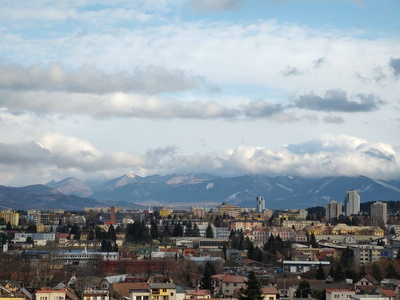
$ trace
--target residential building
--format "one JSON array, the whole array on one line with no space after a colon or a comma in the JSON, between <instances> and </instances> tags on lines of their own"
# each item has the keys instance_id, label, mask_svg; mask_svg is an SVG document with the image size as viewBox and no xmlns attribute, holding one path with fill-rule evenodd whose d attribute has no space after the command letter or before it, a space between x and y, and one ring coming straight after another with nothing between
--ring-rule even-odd
<instances>
[{"instance_id":1,"label":"residential building","mask_svg":"<svg viewBox=\"0 0 400 300\"><path fill-rule=\"evenodd\" d=\"M345 213L346 216L356 215L359 213L360 209L360 197L357 190L350 190L348 191L344 201Z\"/></svg>"},{"instance_id":2,"label":"residential building","mask_svg":"<svg viewBox=\"0 0 400 300\"><path fill-rule=\"evenodd\" d=\"M242 208L238 206L232 205L226 204L228 203L223 202L221 206L218 207L219 214L221 215L225 215L230 217L237 218L240 214L242 210Z\"/></svg>"},{"instance_id":3,"label":"residential building","mask_svg":"<svg viewBox=\"0 0 400 300\"><path fill-rule=\"evenodd\" d=\"M215 238L220 239L228 239L230 235L231 232L228 227L215 227Z\"/></svg>"},{"instance_id":4,"label":"residential building","mask_svg":"<svg viewBox=\"0 0 400 300\"><path fill-rule=\"evenodd\" d=\"M148 285L150 289L151 293L151 299L149 300L176 300L176 288L175 284L171 283L153 283Z\"/></svg>"},{"instance_id":5,"label":"residential building","mask_svg":"<svg viewBox=\"0 0 400 300\"><path fill-rule=\"evenodd\" d=\"M285 260L284 262L283 260L283 268L284 272L295 273L302 273L312 270L310 269L315 269L319 267L319 265L322 265L322 267L329 267L331 262L327 261L289 261Z\"/></svg>"},{"instance_id":6,"label":"residential building","mask_svg":"<svg viewBox=\"0 0 400 300\"><path fill-rule=\"evenodd\" d=\"M230 221L230 229L233 230L244 230L242 231L248 230L252 230L252 229L257 227L261 228L263 225L263 221L259 220L234 220Z\"/></svg>"},{"instance_id":7,"label":"residential building","mask_svg":"<svg viewBox=\"0 0 400 300\"><path fill-rule=\"evenodd\" d=\"M371 204L371 218L372 224L377 225L382 224L380 223L386 224L387 222L387 203L380 201L374 202L376 203Z\"/></svg>"},{"instance_id":8,"label":"residential building","mask_svg":"<svg viewBox=\"0 0 400 300\"><path fill-rule=\"evenodd\" d=\"M260 213L264 211L265 207L265 200L263 196L259 196L257 197L256 198L256 202L257 212Z\"/></svg>"},{"instance_id":9,"label":"residential building","mask_svg":"<svg viewBox=\"0 0 400 300\"><path fill-rule=\"evenodd\" d=\"M304 220L298 219L300 220L283 220L282 225L282 227L294 228L296 231L302 230L307 227L312 226L320 226L322 222L318 221L308 220Z\"/></svg>"},{"instance_id":10,"label":"residential building","mask_svg":"<svg viewBox=\"0 0 400 300\"><path fill-rule=\"evenodd\" d=\"M0 219L4 219L4 223L7 224L8 222L13 226L18 226L19 222L19 214L12 210L4 210L0 211Z\"/></svg>"},{"instance_id":11,"label":"residential building","mask_svg":"<svg viewBox=\"0 0 400 300\"><path fill-rule=\"evenodd\" d=\"M160 217L165 218L166 218L170 215L171 215L173 211L172 209L162 208L163 209L159 210L159 213Z\"/></svg>"},{"instance_id":12,"label":"residential building","mask_svg":"<svg viewBox=\"0 0 400 300\"><path fill-rule=\"evenodd\" d=\"M262 287L262 294L264 298L264 300L276 300L278 295L279 294L277 288L273 286Z\"/></svg>"},{"instance_id":13,"label":"residential building","mask_svg":"<svg viewBox=\"0 0 400 300\"><path fill-rule=\"evenodd\" d=\"M333 220L334 218L338 218L342 213L342 203L337 201L331 201L326 204L326 219L329 221Z\"/></svg>"},{"instance_id":14,"label":"residential building","mask_svg":"<svg viewBox=\"0 0 400 300\"><path fill-rule=\"evenodd\" d=\"M233 275L220 274L216 275L213 275L212 277L216 291L217 292L224 297L233 297L234 294L236 290L242 288L240 287L245 287L247 279L246 277L239 275Z\"/></svg>"},{"instance_id":15,"label":"residential building","mask_svg":"<svg viewBox=\"0 0 400 300\"><path fill-rule=\"evenodd\" d=\"M146 283L137 283L137 285L136 286L131 288L130 291L130 300L150 300L151 294L150 290L147 285Z\"/></svg>"},{"instance_id":16,"label":"residential building","mask_svg":"<svg viewBox=\"0 0 400 300\"><path fill-rule=\"evenodd\" d=\"M104 290L97 290L92 287L93 288L86 288L83 292L82 297L83 295L83 300L108 300L110 299L109 294L109 292Z\"/></svg>"},{"instance_id":17,"label":"residential building","mask_svg":"<svg viewBox=\"0 0 400 300\"><path fill-rule=\"evenodd\" d=\"M354 252L354 260L357 266L358 265L362 265L370 263L372 263L381 259L384 248L383 246L367 245L353 245L351 246Z\"/></svg>"},{"instance_id":18,"label":"residential building","mask_svg":"<svg viewBox=\"0 0 400 300\"><path fill-rule=\"evenodd\" d=\"M193 290L186 290L185 293L186 294L185 299L209 299L211 298L211 294L209 290L203 289L197 289Z\"/></svg>"},{"instance_id":19,"label":"residential building","mask_svg":"<svg viewBox=\"0 0 400 300\"><path fill-rule=\"evenodd\" d=\"M36 291L36 299L39 300L79 300L79 297L71 290L67 288L59 289L52 289L48 287L42 287L41 290Z\"/></svg>"},{"instance_id":20,"label":"residential building","mask_svg":"<svg viewBox=\"0 0 400 300\"><path fill-rule=\"evenodd\" d=\"M354 290L346 289L327 289L325 290L326 294L326 300L348 300L353 296L355 295L355 291Z\"/></svg>"}]
</instances>

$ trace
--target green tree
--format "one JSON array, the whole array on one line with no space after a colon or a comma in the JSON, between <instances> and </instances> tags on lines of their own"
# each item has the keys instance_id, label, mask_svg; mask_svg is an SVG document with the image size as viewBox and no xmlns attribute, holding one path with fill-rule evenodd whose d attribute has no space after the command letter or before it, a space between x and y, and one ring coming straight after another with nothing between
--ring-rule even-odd
<instances>
[{"instance_id":1,"label":"green tree","mask_svg":"<svg viewBox=\"0 0 400 300\"><path fill-rule=\"evenodd\" d=\"M400 248L397 252L396 256L396 260L400 260Z\"/></svg>"},{"instance_id":2,"label":"green tree","mask_svg":"<svg viewBox=\"0 0 400 300\"><path fill-rule=\"evenodd\" d=\"M312 248L319 248L319 244L318 243L316 240L314 233L312 233L311 236L310 241L310 245L311 243Z\"/></svg>"},{"instance_id":3,"label":"green tree","mask_svg":"<svg viewBox=\"0 0 400 300\"><path fill-rule=\"evenodd\" d=\"M12 227L10 222L8 221L6 225L6 229L7 231L12 230Z\"/></svg>"},{"instance_id":4,"label":"green tree","mask_svg":"<svg viewBox=\"0 0 400 300\"><path fill-rule=\"evenodd\" d=\"M211 226L211 223L209 223L206 229L206 238L214 238L214 234Z\"/></svg>"},{"instance_id":5,"label":"green tree","mask_svg":"<svg viewBox=\"0 0 400 300\"><path fill-rule=\"evenodd\" d=\"M365 266L363 265L362 265L359 272L359 275L361 278L365 276L366 274Z\"/></svg>"},{"instance_id":6,"label":"green tree","mask_svg":"<svg viewBox=\"0 0 400 300\"><path fill-rule=\"evenodd\" d=\"M382 277L382 273L379 267L376 263L373 263L372 268L372 274L371 274L376 280L380 282L383 278Z\"/></svg>"},{"instance_id":7,"label":"green tree","mask_svg":"<svg viewBox=\"0 0 400 300\"><path fill-rule=\"evenodd\" d=\"M27 228L26 231L26 233L37 233L37 229L36 224L32 223L30 223Z\"/></svg>"},{"instance_id":8,"label":"green tree","mask_svg":"<svg viewBox=\"0 0 400 300\"><path fill-rule=\"evenodd\" d=\"M304 280L300 282L298 287L295 293L296 298L308 298L308 297L310 293L310 284L306 281Z\"/></svg>"},{"instance_id":9,"label":"green tree","mask_svg":"<svg viewBox=\"0 0 400 300\"><path fill-rule=\"evenodd\" d=\"M95 238L95 231L91 228L88 233L88 235L87 239L90 240L94 240Z\"/></svg>"},{"instance_id":10,"label":"green tree","mask_svg":"<svg viewBox=\"0 0 400 300\"><path fill-rule=\"evenodd\" d=\"M319 267L317 271L315 279L320 280L325 280L326 278L325 273L323 269L322 265L320 262Z\"/></svg>"},{"instance_id":11,"label":"green tree","mask_svg":"<svg viewBox=\"0 0 400 300\"><path fill-rule=\"evenodd\" d=\"M197 223L194 223L193 230L193 237L200 237L200 231L198 227Z\"/></svg>"},{"instance_id":12,"label":"green tree","mask_svg":"<svg viewBox=\"0 0 400 300\"><path fill-rule=\"evenodd\" d=\"M334 277L332 277L336 280L334 281L343 281L345 279L345 275L342 269L342 267L340 263L339 263L336 268L334 273Z\"/></svg>"},{"instance_id":13,"label":"green tree","mask_svg":"<svg viewBox=\"0 0 400 300\"><path fill-rule=\"evenodd\" d=\"M214 292L214 288L212 280L212 276L216 274L216 272L213 264L209 261L207 261L203 271L203 276L200 282L200 288L203 289L209 290L212 295Z\"/></svg>"},{"instance_id":14,"label":"green tree","mask_svg":"<svg viewBox=\"0 0 400 300\"><path fill-rule=\"evenodd\" d=\"M262 286L261 282L257 277L254 271L252 269L249 273L249 276L245 287L240 289L239 298L241 300L263 300L264 298L262 292Z\"/></svg>"},{"instance_id":15,"label":"green tree","mask_svg":"<svg viewBox=\"0 0 400 300\"><path fill-rule=\"evenodd\" d=\"M110 225L110 226L107 233L107 237L108 239L114 241L115 243L116 239L116 235L115 230L113 225Z\"/></svg>"},{"instance_id":16,"label":"green tree","mask_svg":"<svg viewBox=\"0 0 400 300\"><path fill-rule=\"evenodd\" d=\"M192 237L193 235L192 223L190 220L186 225L185 236L188 237Z\"/></svg>"},{"instance_id":17,"label":"green tree","mask_svg":"<svg viewBox=\"0 0 400 300\"><path fill-rule=\"evenodd\" d=\"M348 268L350 268L353 266L354 262L354 250L349 247L347 247L342 253L341 255L340 264Z\"/></svg>"},{"instance_id":18,"label":"green tree","mask_svg":"<svg viewBox=\"0 0 400 300\"><path fill-rule=\"evenodd\" d=\"M76 224L74 224L71 229L69 233L74 235L74 240L80 240L81 236L81 231L80 227Z\"/></svg>"},{"instance_id":19,"label":"green tree","mask_svg":"<svg viewBox=\"0 0 400 300\"><path fill-rule=\"evenodd\" d=\"M170 237L171 235L169 228L168 223L166 223L163 230L163 237L166 238Z\"/></svg>"},{"instance_id":20,"label":"green tree","mask_svg":"<svg viewBox=\"0 0 400 300\"><path fill-rule=\"evenodd\" d=\"M174 237L182 237L183 235L183 229L180 223L181 222L179 222L175 224L174 227L172 235Z\"/></svg>"},{"instance_id":21,"label":"green tree","mask_svg":"<svg viewBox=\"0 0 400 300\"><path fill-rule=\"evenodd\" d=\"M150 225L151 225L150 230L150 235L152 239L158 239L160 235L158 230L158 226L155 220L151 220Z\"/></svg>"},{"instance_id":22,"label":"green tree","mask_svg":"<svg viewBox=\"0 0 400 300\"><path fill-rule=\"evenodd\" d=\"M386 269L385 268L386 274L385 278L392 279L397 278L396 270L395 269L392 263L389 263Z\"/></svg>"},{"instance_id":23,"label":"green tree","mask_svg":"<svg viewBox=\"0 0 400 300\"><path fill-rule=\"evenodd\" d=\"M394 227L392 227L390 231L390 235L396 235L396 233Z\"/></svg>"}]
</instances>

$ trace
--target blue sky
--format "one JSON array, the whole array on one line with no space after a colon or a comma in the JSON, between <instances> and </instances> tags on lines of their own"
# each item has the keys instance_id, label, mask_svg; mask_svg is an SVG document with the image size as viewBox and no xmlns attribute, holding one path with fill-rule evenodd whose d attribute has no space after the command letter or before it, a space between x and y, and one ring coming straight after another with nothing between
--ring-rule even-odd
<instances>
[{"instance_id":1,"label":"blue sky","mask_svg":"<svg viewBox=\"0 0 400 300\"><path fill-rule=\"evenodd\" d=\"M115 177L130 171L139 175L200 172L226 176L245 174L291 175L315 177L342 175L364 175L379 179L399 179L400 71L399 1L355 0L264 0L221 0L59 1L40 0L36 1L2 1L0 15L0 185L25 185L73 176L85 180L100 177Z\"/></svg>"}]
</instances>

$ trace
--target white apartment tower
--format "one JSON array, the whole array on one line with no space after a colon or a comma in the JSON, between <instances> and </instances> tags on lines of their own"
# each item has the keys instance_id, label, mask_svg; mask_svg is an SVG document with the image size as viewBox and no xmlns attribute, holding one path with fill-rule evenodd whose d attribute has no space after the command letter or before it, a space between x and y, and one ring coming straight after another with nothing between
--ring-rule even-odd
<instances>
[{"instance_id":1,"label":"white apartment tower","mask_svg":"<svg viewBox=\"0 0 400 300\"><path fill-rule=\"evenodd\" d=\"M376 225L380 225L378 224L383 221L384 224L388 223L387 222L387 203L385 203L381 201L374 202L376 203L371 204L371 218L372 224Z\"/></svg>"},{"instance_id":2,"label":"white apartment tower","mask_svg":"<svg viewBox=\"0 0 400 300\"><path fill-rule=\"evenodd\" d=\"M359 213L360 209L360 197L357 190L350 190L348 191L344 201L344 207L345 215L348 216L355 215Z\"/></svg>"},{"instance_id":3,"label":"white apartment tower","mask_svg":"<svg viewBox=\"0 0 400 300\"><path fill-rule=\"evenodd\" d=\"M259 212L259 213L264 211L265 209L265 200L263 196L260 196L256 197L256 202L257 212Z\"/></svg>"},{"instance_id":4,"label":"white apartment tower","mask_svg":"<svg viewBox=\"0 0 400 300\"><path fill-rule=\"evenodd\" d=\"M330 221L335 218L338 218L342 213L342 203L337 201L331 201L326 204L326 218L329 222Z\"/></svg>"}]
</instances>

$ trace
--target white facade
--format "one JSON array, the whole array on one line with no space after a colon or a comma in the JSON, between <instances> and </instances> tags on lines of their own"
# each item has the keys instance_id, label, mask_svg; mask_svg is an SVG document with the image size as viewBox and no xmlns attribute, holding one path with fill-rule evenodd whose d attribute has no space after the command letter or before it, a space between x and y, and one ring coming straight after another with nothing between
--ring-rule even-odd
<instances>
[{"instance_id":1,"label":"white facade","mask_svg":"<svg viewBox=\"0 0 400 300\"><path fill-rule=\"evenodd\" d=\"M344 203L345 209L345 215L347 216L356 215L359 213L360 209L360 197L357 190L348 190L346 195Z\"/></svg>"},{"instance_id":2,"label":"white facade","mask_svg":"<svg viewBox=\"0 0 400 300\"><path fill-rule=\"evenodd\" d=\"M265 201L264 197L260 196L256 197L257 212L259 212L259 213L264 211L265 209Z\"/></svg>"}]
</instances>

